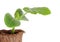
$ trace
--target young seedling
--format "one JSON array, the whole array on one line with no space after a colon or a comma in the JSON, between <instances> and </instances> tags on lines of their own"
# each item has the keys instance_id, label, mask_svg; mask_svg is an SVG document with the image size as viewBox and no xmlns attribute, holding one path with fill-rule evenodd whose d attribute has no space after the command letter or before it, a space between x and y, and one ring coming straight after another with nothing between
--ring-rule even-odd
<instances>
[{"instance_id":1,"label":"young seedling","mask_svg":"<svg viewBox=\"0 0 60 42\"><path fill-rule=\"evenodd\" d=\"M10 13L6 13L4 19L5 24L9 27L12 28L11 33L14 34L15 32L15 27L20 25L20 23L21 25L20 20L23 20L28 21L28 19L24 16L28 13L35 14L49 15L51 13L49 9L46 7L33 7L35 8L24 7L23 9L26 13L22 13L24 12L20 9L17 9L15 12L14 17L11 16Z\"/></svg>"}]
</instances>

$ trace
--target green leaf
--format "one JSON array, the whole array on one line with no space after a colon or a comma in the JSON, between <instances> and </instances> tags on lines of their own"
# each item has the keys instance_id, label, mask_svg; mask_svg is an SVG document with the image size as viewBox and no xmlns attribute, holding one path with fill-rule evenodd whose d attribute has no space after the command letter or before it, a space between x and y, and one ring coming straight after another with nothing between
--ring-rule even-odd
<instances>
[{"instance_id":1,"label":"green leaf","mask_svg":"<svg viewBox=\"0 0 60 42\"><path fill-rule=\"evenodd\" d=\"M40 13L38 14L47 15L51 13L49 9L46 7L36 7L32 8L24 7L23 10L28 13L35 14Z\"/></svg>"},{"instance_id":2,"label":"green leaf","mask_svg":"<svg viewBox=\"0 0 60 42\"><path fill-rule=\"evenodd\" d=\"M20 25L20 22L16 20L8 13L7 12L4 18L4 21L7 26L10 27L15 27Z\"/></svg>"},{"instance_id":3,"label":"green leaf","mask_svg":"<svg viewBox=\"0 0 60 42\"><path fill-rule=\"evenodd\" d=\"M15 16L15 19L20 20L20 18L23 13L21 9L17 9L14 16Z\"/></svg>"},{"instance_id":4,"label":"green leaf","mask_svg":"<svg viewBox=\"0 0 60 42\"><path fill-rule=\"evenodd\" d=\"M27 19L24 15L21 19L21 17L23 14L23 13L21 9L17 9L14 16L15 16L15 19L20 20L26 20L27 22Z\"/></svg>"}]
</instances>

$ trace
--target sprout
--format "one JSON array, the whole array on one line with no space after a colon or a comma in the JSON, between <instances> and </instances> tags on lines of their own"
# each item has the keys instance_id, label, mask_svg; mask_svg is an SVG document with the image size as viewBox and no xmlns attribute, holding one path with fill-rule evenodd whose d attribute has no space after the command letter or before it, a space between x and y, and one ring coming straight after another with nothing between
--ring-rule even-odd
<instances>
[{"instance_id":1,"label":"sprout","mask_svg":"<svg viewBox=\"0 0 60 42\"><path fill-rule=\"evenodd\" d=\"M34 14L38 14L36 13L44 15L49 15L51 13L49 9L46 7L33 7L35 8L24 7L23 10L27 13L22 13L24 12L20 9L17 9L15 12L14 17L11 16L10 13L6 13L4 19L4 21L6 25L7 26L11 28L12 28L11 33L14 34L15 32L15 27L20 25L20 23L21 25L20 20L28 21L28 20L25 15L28 13Z\"/></svg>"}]
</instances>

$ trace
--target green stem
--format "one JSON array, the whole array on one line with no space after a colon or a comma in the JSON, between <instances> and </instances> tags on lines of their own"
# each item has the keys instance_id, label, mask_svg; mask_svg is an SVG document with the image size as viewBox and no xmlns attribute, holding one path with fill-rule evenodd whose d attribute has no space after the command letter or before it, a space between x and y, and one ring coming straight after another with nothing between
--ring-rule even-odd
<instances>
[{"instance_id":1,"label":"green stem","mask_svg":"<svg viewBox=\"0 0 60 42\"><path fill-rule=\"evenodd\" d=\"M21 20L22 18L23 17L28 13L23 14L20 18Z\"/></svg>"},{"instance_id":2,"label":"green stem","mask_svg":"<svg viewBox=\"0 0 60 42\"><path fill-rule=\"evenodd\" d=\"M16 28L13 27L11 32L12 32L13 35L15 31L14 29Z\"/></svg>"}]
</instances>

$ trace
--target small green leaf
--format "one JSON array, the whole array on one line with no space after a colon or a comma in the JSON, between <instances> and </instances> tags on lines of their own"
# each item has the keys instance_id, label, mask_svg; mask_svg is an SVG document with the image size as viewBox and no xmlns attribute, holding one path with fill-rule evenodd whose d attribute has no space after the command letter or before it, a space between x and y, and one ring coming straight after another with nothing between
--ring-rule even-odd
<instances>
[{"instance_id":1,"label":"small green leaf","mask_svg":"<svg viewBox=\"0 0 60 42\"><path fill-rule=\"evenodd\" d=\"M20 17L24 14L23 13L21 9L17 9L14 16L15 16L15 19L20 20L27 20L25 21L29 20L24 16L22 18Z\"/></svg>"},{"instance_id":2,"label":"small green leaf","mask_svg":"<svg viewBox=\"0 0 60 42\"><path fill-rule=\"evenodd\" d=\"M15 27L20 25L20 22L16 20L8 13L7 12L4 18L5 24L9 27Z\"/></svg>"},{"instance_id":3,"label":"small green leaf","mask_svg":"<svg viewBox=\"0 0 60 42\"><path fill-rule=\"evenodd\" d=\"M23 13L21 9L17 9L14 16L15 16L15 19L20 20L20 18Z\"/></svg>"}]
</instances>

